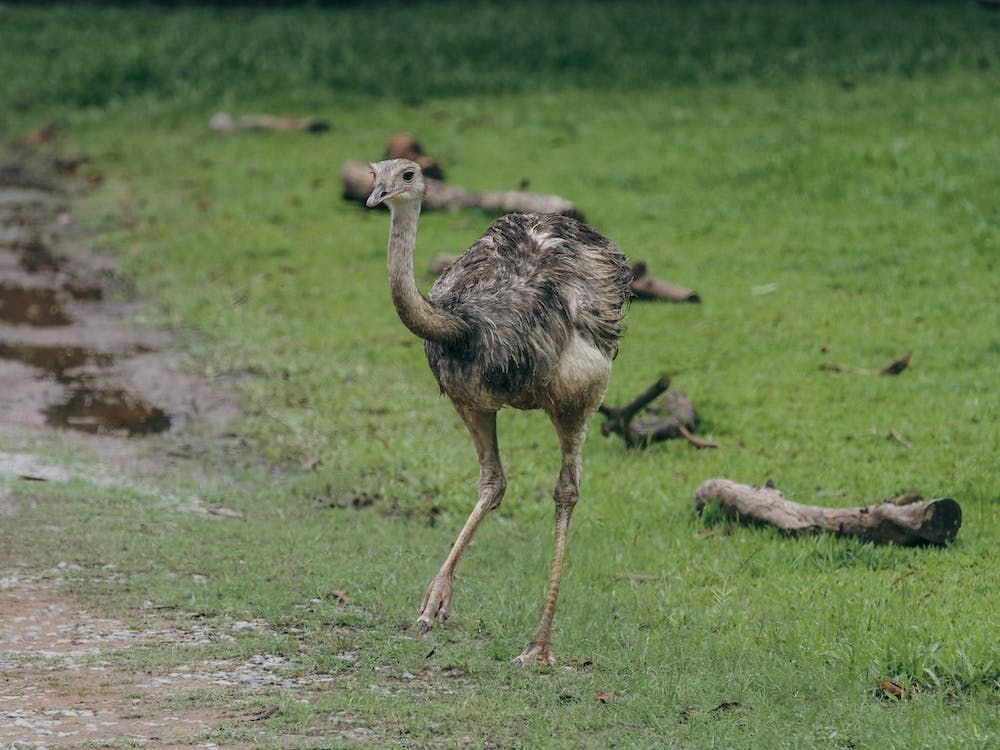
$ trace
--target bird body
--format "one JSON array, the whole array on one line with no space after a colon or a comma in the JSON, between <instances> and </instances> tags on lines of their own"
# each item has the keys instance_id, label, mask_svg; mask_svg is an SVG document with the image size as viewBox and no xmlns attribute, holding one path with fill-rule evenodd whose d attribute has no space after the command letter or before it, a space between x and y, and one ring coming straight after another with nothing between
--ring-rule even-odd
<instances>
[{"instance_id":1,"label":"bird body","mask_svg":"<svg viewBox=\"0 0 1000 750\"><path fill-rule=\"evenodd\" d=\"M367 205L388 204L392 213L388 249L388 269L392 301L404 325L424 340L427 359L442 392L449 397L470 432L480 464L478 501L438 574L427 589L417 623L421 635L449 615L454 571L480 520L503 500L506 484L497 442L496 413L505 406L543 410L556 428L563 462L554 492L556 508L555 548L549 586L540 622L529 647L513 662L519 665L536 660L551 661L551 627L561 576L569 519L579 496L582 448L589 420L603 399L621 332L623 308L628 297L631 273L624 254L609 240L578 220L556 215L512 214L500 218L435 281L427 299L418 291L413 270L413 255L424 185L419 166L410 160L396 159L371 164L375 183Z\"/></svg>"},{"instance_id":2,"label":"bird body","mask_svg":"<svg viewBox=\"0 0 1000 750\"><path fill-rule=\"evenodd\" d=\"M424 342L428 361L442 391L454 401L475 408L498 409L507 404L522 409L544 408L553 398L552 389L579 367L591 368L597 360L609 362L615 356L621 329L621 308L627 292L628 276L623 254L612 243L577 220L557 215L509 214L499 219L441 274L430 290L429 301L469 322L468 332L458 343Z\"/></svg>"}]
</instances>

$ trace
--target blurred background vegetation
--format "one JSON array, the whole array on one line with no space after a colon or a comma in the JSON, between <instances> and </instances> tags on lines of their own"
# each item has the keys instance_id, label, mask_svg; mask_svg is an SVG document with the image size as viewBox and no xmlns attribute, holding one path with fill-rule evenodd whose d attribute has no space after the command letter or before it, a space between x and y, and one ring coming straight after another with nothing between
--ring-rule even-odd
<instances>
[{"instance_id":1,"label":"blurred background vegetation","mask_svg":"<svg viewBox=\"0 0 1000 750\"><path fill-rule=\"evenodd\" d=\"M270 6L234 3L88 4L0 4L0 127L9 128L27 116L74 109L91 110L139 103L174 113L202 107L260 106L301 107L363 95L417 102L428 97L487 95L569 88L627 91L741 82L759 85L802 79L825 79L852 86L867 76L910 77L956 70L996 77L1000 15L971 2L821 2L578 2L555 2L277 3Z\"/></svg>"}]
</instances>

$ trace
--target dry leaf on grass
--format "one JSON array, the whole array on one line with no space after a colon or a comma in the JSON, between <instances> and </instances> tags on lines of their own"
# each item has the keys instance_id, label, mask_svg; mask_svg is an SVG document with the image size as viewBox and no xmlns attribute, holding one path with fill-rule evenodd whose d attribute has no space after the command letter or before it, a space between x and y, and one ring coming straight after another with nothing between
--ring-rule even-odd
<instances>
[{"instance_id":1,"label":"dry leaf on grass","mask_svg":"<svg viewBox=\"0 0 1000 750\"><path fill-rule=\"evenodd\" d=\"M896 699L900 699L904 697L904 691L902 687L893 681L887 680L883 680L878 682L878 692L884 697L891 697Z\"/></svg>"}]
</instances>

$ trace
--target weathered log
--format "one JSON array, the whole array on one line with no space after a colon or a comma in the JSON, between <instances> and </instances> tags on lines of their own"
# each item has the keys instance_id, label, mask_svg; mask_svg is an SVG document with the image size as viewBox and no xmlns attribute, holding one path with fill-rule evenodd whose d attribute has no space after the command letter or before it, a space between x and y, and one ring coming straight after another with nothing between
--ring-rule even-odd
<instances>
[{"instance_id":1,"label":"weathered log","mask_svg":"<svg viewBox=\"0 0 1000 750\"><path fill-rule=\"evenodd\" d=\"M697 423L697 415L692 404L683 392L669 389L670 377L664 374L652 385L623 407L603 404L598 409L607 419L601 426L602 435L607 436L613 433L621 435L628 448L643 447L651 443L682 436L698 448L715 448L715 444L699 439L691 433ZM651 416L638 418L638 414L644 411Z\"/></svg>"},{"instance_id":2,"label":"weathered log","mask_svg":"<svg viewBox=\"0 0 1000 750\"><path fill-rule=\"evenodd\" d=\"M640 410L666 391L669 387L671 380L669 375L664 374L653 384L624 406L618 408L604 402L599 408L600 412L609 418L602 426L602 434L607 435L613 432L622 434L631 420Z\"/></svg>"},{"instance_id":3,"label":"weathered log","mask_svg":"<svg viewBox=\"0 0 1000 750\"><path fill-rule=\"evenodd\" d=\"M390 139L384 154L385 159L405 158L415 162L420 166L424 176L444 181L444 169L440 162L426 154L421 144L409 133L395 133Z\"/></svg>"},{"instance_id":4,"label":"weathered log","mask_svg":"<svg viewBox=\"0 0 1000 750\"><path fill-rule=\"evenodd\" d=\"M697 303L701 301L698 293L692 290L654 277L649 274L647 264L643 261L636 261L631 264L633 275L631 286L632 294L638 299Z\"/></svg>"},{"instance_id":5,"label":"weathered log","mask_svg":"<svg viewBox=\"0 0 1000 750\"><path fill-rule=\"evenodd\" d=\"M699 513L710 503L717 503L726 515L746 523L775 526L789 535L809 534L824 531L839 535L857 537L867 542L908 546L926 544L944 544L954 540L961 525L962 517L960 505L951 497L922 502L919 496L907 495L865 507L835 508L805 505L790 501L778 490L772 486L755 487L736 483L726 479L716 478L704 481L694 493L694 504Z\"/></svg>"},{"instance_id":6,"label":"weathered log","mask_svg":"<svg viewBox=\"0 0 1000 750\"><path fill-rule=\"evenodd\" d=\"M571 202L558 196L514 191L497 191L475 192L425 176L426 189L423 205L426 210L457 210L463 208L477 208L487 213L496 214L518 212L559 214L582 219L581 214ZM368 164L356 161L349 161L342 167L343 195L345 199L363 202L367 200L373 186L373 179Z\"/></svg>"},{"instance_id":7,"label":"weathered log","mask_svg":"<svg viewBox=\"0 0 1000 750\"><path fill-rule=\"evenodd\" d=\"M227 133L242 131L300 131L318 133L330 130L331 126L328 121L312 117L300 118L285 116L261 115L244 115L235 117L225 112L219 112L210 117L210 128L218 132Z\"/></svg>"}]
</instances>

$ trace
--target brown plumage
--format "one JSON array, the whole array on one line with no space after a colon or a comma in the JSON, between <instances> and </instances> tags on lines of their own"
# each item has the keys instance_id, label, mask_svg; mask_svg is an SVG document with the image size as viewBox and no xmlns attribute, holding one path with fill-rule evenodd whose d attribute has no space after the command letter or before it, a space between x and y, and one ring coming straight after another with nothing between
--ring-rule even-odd
<instances>
[{"instance_id":1,"label":"brown plumage","mask_svg":"<svg viewBox=\"0 0 1000 750\"><path fill-rule=\"evenodd\" d=\"M441 569L428 588L417 623L421 635L448 616L455 568L479 521L502 501L506 484L496 440L496 414L503 406L544 410L556 428L562 453L562 466L554 494L556 506L555 550L548 592L539 625L529 647L513 661L519 665L533 660L550 661L551 629L565 549L566 530L579 494L582 446L590 418L603 399L621 331L623 307L628 296L631 272L622 252L610 241L577 220L556 215L512 214L500 218L435 281L426 300L417 289L413 271L413 253L424 185L419 165L403 158L372 164L375 182L368 206L385 202L392 211L388 255L389 276L393 302L404 325L425 340L425 352L442 392L449 397L471 433L480 463L479 500Z\"/></svg>"}]
</instances>

